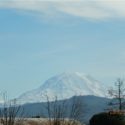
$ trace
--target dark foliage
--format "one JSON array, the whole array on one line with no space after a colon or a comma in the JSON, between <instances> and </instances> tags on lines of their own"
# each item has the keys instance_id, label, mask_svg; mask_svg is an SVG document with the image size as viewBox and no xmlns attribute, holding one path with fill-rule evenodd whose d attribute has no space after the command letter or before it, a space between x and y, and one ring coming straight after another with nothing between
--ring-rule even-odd
<instances>
[{"instance_id":1,"label":"dark foliage","mask_svg":"<svg viewBox=\"0 0 125 125\"><path fill-rule=\"evenodd\" d=\"M99 113L101 114L97 114L93 116L90 120L90 125L125 125L125 116L122 114L117 114L103 113Z\"/></svg>"}]
</instances>

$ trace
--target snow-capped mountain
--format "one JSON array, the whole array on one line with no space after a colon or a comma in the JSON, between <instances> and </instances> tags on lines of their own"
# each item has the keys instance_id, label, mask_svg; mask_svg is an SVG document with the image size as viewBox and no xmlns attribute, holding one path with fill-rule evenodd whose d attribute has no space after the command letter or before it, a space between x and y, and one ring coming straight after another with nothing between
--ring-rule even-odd
<instances>
[{"instance_id":1,"label":"snow-capped mountain","mask_svg":"<svg viewBox=\"0 0 125 125\"><path fill-rule=\"evenodd\" d=\"M25 93L20 96L17 100L17 102L22 104L27 103L39 102L43 102L47 101L46 96L46 95L48 96L50 101L54 100L56 96L59 100L62 99L66 99L71 97L75 95L92 95L101 97L105 97L105 88L96 80L90 76L88 75L84 75L80 73L76 72L74 73L63 73L59 75L53 77L49 79L43 84L38 88Z\"/></svg>"}]
</instances>

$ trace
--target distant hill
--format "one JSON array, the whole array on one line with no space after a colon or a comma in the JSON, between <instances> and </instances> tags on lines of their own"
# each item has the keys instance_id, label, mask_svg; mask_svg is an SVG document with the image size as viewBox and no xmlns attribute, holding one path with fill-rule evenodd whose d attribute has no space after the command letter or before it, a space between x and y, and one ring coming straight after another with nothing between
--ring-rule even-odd
<instances>
[{"instance_id":1,"label":"distant hill","mask_svg":"<svg viewBox=\"0 0 125 125\"><path fill-rule=\"evenodd\" d=\"M76 99L80 99L81 103L82 101L83 107L83 116L82 120L85 122L88 122L91 117L95 114L101 112L103 112L108 106L108 104L110 101L111 100L103 97L92 96L88 95L89 96L75 96ZM30 117L40 115L44 117L44 116L47 117L47 112L46 108L45 108L47 104L46 102L41 102L43 103L36 103L24 104L22 107L24 108L25 114L26 117ZM68 112L68 108L69 108L72 101L73 101L74 97L71 98L66 100L60 100L59 103L66 101L68 105L67 110Z\"/></svg>"}]
</instances>

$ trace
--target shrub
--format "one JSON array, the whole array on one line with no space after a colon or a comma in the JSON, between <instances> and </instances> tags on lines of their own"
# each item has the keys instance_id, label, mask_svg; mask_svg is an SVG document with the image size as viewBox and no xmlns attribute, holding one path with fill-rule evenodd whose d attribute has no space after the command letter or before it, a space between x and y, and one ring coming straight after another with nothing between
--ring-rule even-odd
<instances>
[{"instance_id":1,"label":"shrub","mask_svg":"<svg viewBox=\"0 0 125 125\"><path fill-rule=\"evenodd\" d=\"M97 114L93 116L90 120L90 125L125 125L125 116L122 114L117 114L103 113L99 113L101 114Z\"/></svg>"}]
</instances>

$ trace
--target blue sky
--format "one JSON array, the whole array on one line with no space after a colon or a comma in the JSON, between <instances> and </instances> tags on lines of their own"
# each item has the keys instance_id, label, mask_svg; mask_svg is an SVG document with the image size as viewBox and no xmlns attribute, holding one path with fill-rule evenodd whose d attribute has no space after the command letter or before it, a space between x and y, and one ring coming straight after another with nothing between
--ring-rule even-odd
<instances>
[{"instance_id":1,"label":"blue sky","mask_svg":"<svg viewBox=\"0 0 125 125\"><path fill-rule=\"evenodd\" d=\"M115 80L119 77L125 77L125 34L125 14L124 8L125 2L123 1L118 2L117 0L107 2L100 1L90 1L82 0L65 2L51 1L48 2L35 0L28 0L24 2L20 1L12 0L5 1L1 0L0 3L0 77L0 91L6 90L11 98L18 96L25 91L39 87L45 80L59 73L65 72L67 71L71 72L75 72L75 71L91 75L96 79L107 85L112 85Z\"/></svg>"}]
</instances>

